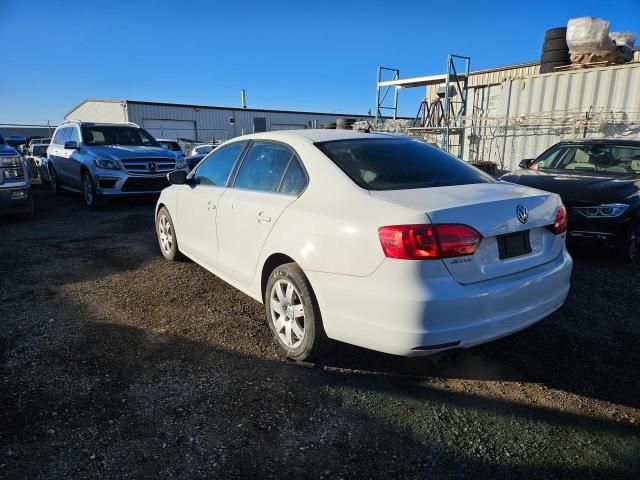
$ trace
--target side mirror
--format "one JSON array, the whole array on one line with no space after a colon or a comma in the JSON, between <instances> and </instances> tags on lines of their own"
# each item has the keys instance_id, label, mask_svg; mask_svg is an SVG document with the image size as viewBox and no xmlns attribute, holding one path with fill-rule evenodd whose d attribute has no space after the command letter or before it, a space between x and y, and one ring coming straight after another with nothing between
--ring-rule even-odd
<instances>
[{"instance_id":1,"label":"side mirror","mask_svg":"<svg viewBox=\"0 0 640 480\"><path fill-rule=\"evenodd\" d=\"M79 148L78 143L75 141L66 141L64 145L64 149L71 149L75 150Z\"/></svg>"},{"instance_id":2,"label":"side mirror","mask_svg":"<svg viewBox=\"0 0 640 480\"><path fill-rule=\"evenodd\" d=\"M168 173L167 178L170 184L175 185L180 185L187 184L187 172L183 170L175 170Z\"/></svg>"},{"instance_id":3,"label":"side mirror","mask_svg":"<svg viewBox=\"0 0 640 480\"><path fill-rule=\"evenodd\" d=\"M520 161L518 165L520 169L527 169L532 164L535 159L524 159Z\"/></svg>"}]
</instances>

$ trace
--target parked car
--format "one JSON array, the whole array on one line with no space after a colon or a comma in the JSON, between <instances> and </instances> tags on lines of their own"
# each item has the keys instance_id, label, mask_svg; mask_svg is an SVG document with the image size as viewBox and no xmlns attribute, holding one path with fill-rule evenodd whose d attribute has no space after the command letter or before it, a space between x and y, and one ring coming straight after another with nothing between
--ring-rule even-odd
<instances>
[{"instance_id":1,"label":"parked car","mask_svg":"<svg viewBox=\"0 0 640 480\"><path fill-rule=\"evenodd\" d=\"M24 136L20 135L11 135L7 137L6 138L5 142L10 146L17 149L19 147L23 145L26 145L26 139Z\"/></svg>"},{"instance_id":2,"label":"parked car","mask_svg":"<svg viewBox=\"0 0 640 480\"><path fill-rule=\"evenodd\" d=\"M530 326L560 307L568 294L572 260L565 247L566 211L558 195L500 181L432 146L406 138L341 130L303 130L254 134L233 139L212 152L190 174L180 170L167 175L172 185L161 193L156 210L156 228L161 254L170 261L183 254L266 306L267 321L278 345L293 359L310 359L323 355L333 339L392 354L413 356L484 343Z\"/></svg>"},{"instance_id":3,"label":"parked car","mask_svg":"<svg viewBox=\"0 0 640 480\"><path fill-rule=\"evenodd\" d=\"M160 146L169 150L181 154L179 155L184 155L184 153L180 145L176 140L164 139L157 139L157 141L160 145Z\"/></svg>"},{"instance_id":4,"label":"parked car","mask_svg":"<svg viewBox=\"0 0 640 480\"><path fill-rule=\"evenodd\" d=\"M31 192L29 179L27 173L27 166L24 160L14 148L8 145L3 135L0 133L0 214L21 214L29 217L33 216L33 200Z\"/></svg>"},{"instance_id":5,"label":"parked car","mask_svg":"<svg viewBox=\"0 0 640 480\"><path fill-rule=\"evenodd\" d=\"M189 156L199 155L201 154L205 154L205 155L209 153L219 146L218 144L202 144L204 145L199 145L195 147L189 152Z\"/></svg>"},{"instance_id":6,"label":"parked car","mask_svg":"<svg viewBox=\"0 0 640 480\"><path fill-rule=\"evenodd\" d=\"M55 194L62 188L82 192L85 203L91 207L97 206L108 197L127 195L157 193L168 185L166 174L172 170L186 168L186 163L183 157L161 147L147 131L132 123L120 124L77 122L66 122L56 129L52 141L47 150L49 175L51 188Z\"/></svg>"},{"instance_id":7,"label":"parked car","mask_svg":"<svg viewBox=\"0 0 640 480\"><path fill-rule=\"evenodd\" d=\"M640 249L640 141L615 139L562 141L548 149L535 159L520 161L520 169L502 176L503 180L558 193L568 209L569 230L568 234L569 240L597 242L614 248L617 256L628 263L638 257Z\"/></svg>"},{"instance_id":8,"label":"parked car","mask_svg":"<svg viewBox=\"0 0 640 480\"><path fill-rule=\"evenodd\" d=\"M50 138L46 138L30 137L28 140L28 147L30 147L35 144L44 144L48 145L49 144L51 140Z\"/></svg>"},{"instance_id":9,"label":"parked car","mask_svg":"<svg viewBox=\"0 0 640 480\"><path fill-rule=\"evenodd\" d=\"M48 144L33 144L28 148L25 160L29 169L31 179L40 179L46 182L49 181L48 171L47 152Z\"/></svg>"},{"instance_id":10,"label":"parked car","mask_svg":"<svg viewBox=\"0 0 640 480\"><path fill-rule=\"evenodd\" d=\"M187 166L189 171L193 170L194 167L208 154L198 154L200 155L195 155L186 157Z\"/></svg>"}]
</instances>

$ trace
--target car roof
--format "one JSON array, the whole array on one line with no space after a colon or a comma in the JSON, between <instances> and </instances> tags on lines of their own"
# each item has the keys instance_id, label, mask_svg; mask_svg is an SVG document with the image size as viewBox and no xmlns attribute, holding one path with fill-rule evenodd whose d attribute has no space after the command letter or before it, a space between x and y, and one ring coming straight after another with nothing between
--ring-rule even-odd
<instances>
[{"instance_id":1,"label":"car roof","mask_svg":"<svg viewBox=\"0 0 640 480\"><path fill-rule=\"evenodd\" d=\"M275 131L252 134L235 138L252 139L277 140L286 141L292 139L305 139L312 142L323 142L337 140L377 138L384 138L397 137L387 134L365 133L352 130L340 129L301 129L299 130Z\"/></svg>"},{"instance_id":2,"label":"car roof","mask_svg":"<svg viewBox=\"0 0 640 480\"><path fill-rule=\"evenodd\" d=\"M626 146L640 146L640 139L614 138L600 138L594 139L580 138L582 139L565 140L561 141L556 145L563 145L578 144L585 145L589 144L596 145L610 145L612 144Z\"/></svg>"},{"instance_id":3,"label":"car roof","mask_svg":"<svg viewBox=\"0 0 640 480\"><path fill-rule=\"evenodd\" d=\"M160 139L156 139L156 141L169 142L178 143L178 140L173 139L169 139L159 138Z\"/></svg>"}]
</instances>

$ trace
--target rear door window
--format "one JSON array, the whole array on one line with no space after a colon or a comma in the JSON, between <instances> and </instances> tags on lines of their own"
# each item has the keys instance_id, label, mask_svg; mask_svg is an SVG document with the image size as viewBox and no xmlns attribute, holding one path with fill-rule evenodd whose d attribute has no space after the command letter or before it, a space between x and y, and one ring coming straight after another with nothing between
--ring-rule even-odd
<instances>
[{"instance_id":1,"label":"rear door window","mask_svg":"<svg viewBox=\"0 0 640 480\"><path fill-rule=\"evenodd\" d=\"M286 195L291 195L298 196L303 191L307 184L307 178L298 158L294 156L289 165L282 181L279 192Z\"/></svg>"},{"instance_id":2,"label":"rear door window","mask_svg":"<svg viewBox=\"0 0 640 480\"><path fill-rule=\"evenodd\" d=\"M294 153L285 146L277 143L265 142L255 142L250 148L245 157L241 165L235 180L234 188L250 190L262 192L277 192L286 169Z\"/></svg>"},{"instance_id":3,"label":"rear door window","mask_svg":"<svg viewBox=\"0 0 640 480\"><path fill-rule=\"evenodd\" d=\"M368 190L390 190L411 189L495 182L493 178L469 165L465 162L439 149L415 140L395 138L378 138L340 140L319 143L315 145L340 168L359 186Z\"/></svg>"}]
</instances>

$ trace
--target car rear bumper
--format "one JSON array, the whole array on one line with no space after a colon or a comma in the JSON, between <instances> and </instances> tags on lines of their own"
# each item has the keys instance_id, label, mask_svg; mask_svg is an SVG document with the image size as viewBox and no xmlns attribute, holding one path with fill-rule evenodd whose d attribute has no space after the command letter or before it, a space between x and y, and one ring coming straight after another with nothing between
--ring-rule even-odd
<instances>
[{"instance_id":1,"label":"car rear bumper","mask_svg":"<svg viewBox=\"0 0 640 480\"><path fill-rule=\"evenodd\" d=\"M469 347L500 338L528 327L543 319L561 306L568 295L572 263L570 255L564 250L554 261L516 274L468 285L459 284L449 275L441 261L427 261L417 262L387 259L374 274L366 277L358 277L306 271L318 299L326 333L331 338L370 349L398 355L413 356L430 354L451 348Z\"/></svg>"}]
</instances>

